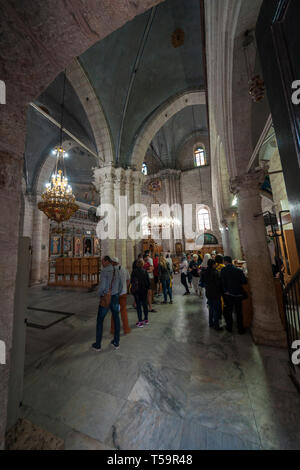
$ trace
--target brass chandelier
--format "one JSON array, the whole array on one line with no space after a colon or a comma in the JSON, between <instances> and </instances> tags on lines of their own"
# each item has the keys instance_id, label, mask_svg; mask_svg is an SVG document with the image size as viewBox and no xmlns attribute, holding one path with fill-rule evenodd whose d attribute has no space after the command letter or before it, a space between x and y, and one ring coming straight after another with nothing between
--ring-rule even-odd
<instances>
[{"instance_id":1,"label":"brass chandelier","mask_svg":"<svg viewBox=\"0 0 300 470\"><path fill-rule=\"evenodd\" d=\"M56 163L55 170L51 178L51 182L46 185L46 189L42 195L42 201L38 203L38 207L49 219L54 221L59 224L70 219L79 208L75 201L75 197L72 192L72 188L68 183L65 167L64 160L66 153L62 146L63 121L64 111L64 100L66 76L64 73L63 98L61 108L62 107L60 133L60 145L56 147L52 153L56 156Z\"/></svg>"}]
</instances>

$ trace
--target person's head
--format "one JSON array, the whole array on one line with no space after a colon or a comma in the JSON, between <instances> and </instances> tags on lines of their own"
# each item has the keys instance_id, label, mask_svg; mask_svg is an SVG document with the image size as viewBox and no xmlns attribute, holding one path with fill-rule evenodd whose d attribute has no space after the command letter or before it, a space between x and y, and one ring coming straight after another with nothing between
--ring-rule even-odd
<instances>
[{"instance_id":1,"label":"person's head","mask_svg":"<svg viewBox=\"0 0 300 470\"><path fill-rule=\"evenodd\" d=\"M193 255L193 260L196 261L198 261L198 255L196 254Z\"/></svg>"},{"instance_id":2,"label":"person's head","mask_svg":"<svg viewBox=\"0 0 300 470\"><path fill-rule=\"evenodd\" d=\"M111 263L114 267L115 266L119 265L119 259L117 257L113 257L112 259L111 257Z\"/></svg>"},{"instance_id":3,"label":"person's head","mask_svg":"<svg viewBox=\"0 0 300 470\"><path fill-rule=\"evenodd\" d=\"M189 253L187 256L188 261L189 260L191 259L191 255Z\"/></svg>"},{"instance_id":4,"label":"person's head","mask_svg":"<svg viewBox=\"0 0 300 470\"><path fill-rule=\"evenodd\" d=\"M143 268L144 263L143 258L139 258L137 261L136 266L138 268Z\"/></svg>"},{"instance_id":5,"label":"person's head","mask_svg":"<svg viewBox=\"0 0 300 470\"><path fill-rule=\"evenodd\" d=\"M141 253L139 254L137 259L140 260L138 259L143 259L143 254Z\"/></svg>"},{"instance_id":6,"label":"person's head","mask_svg":"<svg viewBox=\"0 0 300 470\"><path fill-rule=\"evenodd\" d=\"M145 263L148 259L148 257L149 255L145 253L143 256L143 259Z\"/></svg>"},{"instance_id":7,"label":"person's head","mask_svg":"<svg viewBox=\"0 0 300 470\"><path fill-rule=\"evenodd\" d=\"M215 260L211 258L211 259L208 260L207 267L208 269L212 269L215 268L216 264Z\"/></svg>"},{"instance_id":8,"label":"person's head","mask_svg":"<svg viewBox=\"0 0 300 470\"><path fill-rule=\"evenodd\" d=\"M224 259L224 263L226 266L230 264L232 264L232 258L229 256L225 256Z\"/></svg>"},{"instance_id":9,"label":"person's head","mask_svg":"<svg viewBox=\"0 0 300 470\"><path fill-rule=\"evenodd\" d=\"M203 263L202 262L202 267L206 267L205 268L208 266L208 262L211 258L211 255L208 253L207 252L204 256Z\"/></svg>"},{"instance_id":10,"label":"person's head","mask_svg":"<svg viewBox=\"0 0 300 470\"><path fill-rule=\"evenodd\" d=\"M166 258L162 255L164 254L160 254L159 261L160 265L164 267L166 267Z\"/></svg>"},{"instance_id":11,"label":"person's head","mask_svg":"<svg viewBox=\"0 0 300 470\"><path fill-rule=\"evenodd\" d=\"M218 265L219 264L223 264L223 256L219 254L215 257L215 260Z\"/></svg>"},{"instance_id":12,"label":"person's head","mask_svg":"<svg viewBox=\"0 0 300 470\"><path fill-rule=\"evenodd\" d=\"M148 250L146 250L144 254L145 257L145 254L148 258L150 255L150 251Z\"/></svg>"},{"instance_id":13,"label":"person's head","mask_svg":"<svg viewBox=\"0 0 300 470\"><path fill-rule=\"evenodd\" d=\"M112 261L110 257L108 256L104 256L102 259L102 266L105 267L110 266L108 265L112 264Z\"/></svg>"}]
</instances>

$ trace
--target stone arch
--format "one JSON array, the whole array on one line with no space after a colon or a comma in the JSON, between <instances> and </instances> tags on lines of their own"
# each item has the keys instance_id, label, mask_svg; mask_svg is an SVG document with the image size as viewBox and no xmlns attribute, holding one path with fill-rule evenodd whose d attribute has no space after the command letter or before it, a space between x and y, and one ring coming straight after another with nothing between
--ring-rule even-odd
<instances>
[{"instance_id":1,"label":"stone arch","mask_svg":"<svg viewBox=\"0 0 300 470\"><path fill-rule=\"evenodd\" d=\"M91 84L89 79L77 58L67 68L66 73L67 77L78 96L89 120L95 139L100 166L101 166L101 162L104 163L114 162L113 148L110 129L100 102Z\"/></svg>"},{"instance_id":2,"label":"stone arch","mask_svg":"<svg viewBox=\"0 0 300 470\"><path fill-rule=\"evenodd\" d=\"M148 148L152 140L161 127L173 116L187 106L206 104L206 98L205 91L201 90L194 90L185 92L179 95L174 96L161 105L156 112L153 113L146 121L139 131L134 144L131 159L131 164L133 167L140 168L142 164Z\"/></svg>"}]
</instances>

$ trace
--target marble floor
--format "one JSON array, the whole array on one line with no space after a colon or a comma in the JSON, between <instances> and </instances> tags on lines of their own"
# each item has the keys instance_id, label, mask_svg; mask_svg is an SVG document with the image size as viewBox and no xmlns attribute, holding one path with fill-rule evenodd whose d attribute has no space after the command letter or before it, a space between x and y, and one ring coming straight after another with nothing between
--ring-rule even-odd
<instances>
[{"instance_id":1,"label":"marble floor","mask_svg":"<svg viewBox=\"0 0 300 470\"><path fill-rule=\"evenodd\" d=\"M30 289L29 306L75 314L46 329L27 328L26 362L22 416L65 440L65 449L146 449L150 450L237 449L300 449L300 397L288 376L287 351L254 345L249 334L243 336L210 330L208 326L206 302L193 295L184 298L177 278L173 305L154 305L157 312L150 314L150 325L142 329L135 328L136 312L131 306L132 300L128 297L128 313L132 331L128 336L121 335L120 349L116 351L110 347L110 314L106 318L102 352L95 352L89 348L95 337L95 325L98 299L96 293L49 290L36 287ZM57 315L35 310L28 313L28 318L45 326L57 319Z\"/></svg>"}]
</instances>

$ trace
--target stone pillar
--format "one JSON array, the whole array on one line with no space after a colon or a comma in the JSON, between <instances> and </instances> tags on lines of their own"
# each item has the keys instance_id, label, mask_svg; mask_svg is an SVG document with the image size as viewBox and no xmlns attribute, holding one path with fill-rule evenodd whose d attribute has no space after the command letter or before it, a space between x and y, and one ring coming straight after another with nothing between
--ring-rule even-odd
<instances>
[{"instance_id":1,"label":"stone pillar","mask_svg":"<svg viewBox=\"0 0 300 470\"><path fill-rule=\"evenodd\" d=\"M117 214L116 221L116 225L117 233L116 231L115 253L116 255L119 259L120 263L122 263L122 248L123 240L120 240L119 235L119 224L121 213L120 215L120 210L119 199L121 195L124 195L124 184L123 177L124 169L122 168L116 168L115 171L114 197L114 203L116 210L116 216Z\"/></svg>"},{"instance_id":2,"label":"stone pillar","mask_svg":"<svg viewBox=\"0 0 300 470\"><path fill-rule=\"evenodd\" d=\"M0 149L0 201L1 209L0 240L0 295L1 299L0 318L0 340L5 346L5 364L0 364L0 449L4 449L4 439L6 427L8 388L11 362L12 339L14 316L15 284L17 271L18 251L19 225L21 201L21 179L23 163L20 152L18 156ZM22 140L21 129L17 129L19 141Z\"/></svg>"},{"instance_id":3,"label":"stone pillar","mask_svg":"<svg viewBox=\"0 0 300 470\"><path fill-rule=\"evenodd\" d=\"M224 229L223 236L226 235L227 241L224 243L228 243L228 254L226 251L225 255L227 254L234 259L243 259L240 240L240 235L239 231L238 218L237 210L235 209L226 212L225 218L223 222L225 226ZM225 244L224 247L225 250Z\"/></svg>"},{"instance_id":4,"label":"stone pillar","mask_svg":"<svg viewBox=\"0 0 300 470\"><path fill-rule=\"evenodd\" d=\"M125 181L125 194L127 197L128 210L131 205L132 205L134 200L133 187L133 171L132 169L128 169L124 171ZM123 265L128 267L127 268L131 273L132 265L132 264L134 260L134 241L129 238L129 235L126 242L126 264ZM132 217L128 217L128 225L132 219Z\"/></svg>"},{"instance_id":5,"label":"stone pillar","mask_svg":"<svg viewBox=\"0 0 300 470\"><path fill-rule=\"evenodd\" d=\"M248 275L252 298L254 315L252 325L252 333L254 341L258 344L274 346L285 346L286 342L286 336L280 318L276 296L275 288L266 236L266 231L263 218L261 215L254 217L262 212L261 205L260 187L264 179L264 171L261 170L256 172L250 173L237 177L231 181L231 191L238 195L238 209L242 247L245 255L248 269Z\"/></svg>"},{"instance_id":6,"label":"stone pillar","mask_svg":"<svg viewBox=\"0 0 300 470\"><path fill-rule=\"evenodd\" d=\"M111 163L105 167L99 168L94 169L94 184L97 190L99 190L100 196L100 204L111 204L113 207L115 204L114 189L115 179L115 169ZM102 255L115 256L115 251L116 239L106 239L101 241Z\"/></svg>"},{"instance_id":7,"label":"stone pillar","mask_svg":"<svg viewBox=\"0 0 300 470\"><path fill-rule=\"evenodd\" d=\"M144 175L138 170L136 170L132 172L133 184L133 200L135 204L140 204L141 202L141 193L142 187L144 180ZM136 259L138 255L142 250L142 245L141 238L134 241L134 255Z\"/></svg>"},{"instance_id":8,"label":"stone pillar","mask_svg":"<svg viewBox=\"0 0 300 470\"><path fill-rule=\"evenodd\" d=\"M41 279L41 270L42 248L42 232L43 216L45 217L42 212L37 207L38 202L38 198L35 198L33 204L34 204L33 215L32 243L32 253L31 276L31 283L39 283Z\"/></svg>"}]
</instances>

